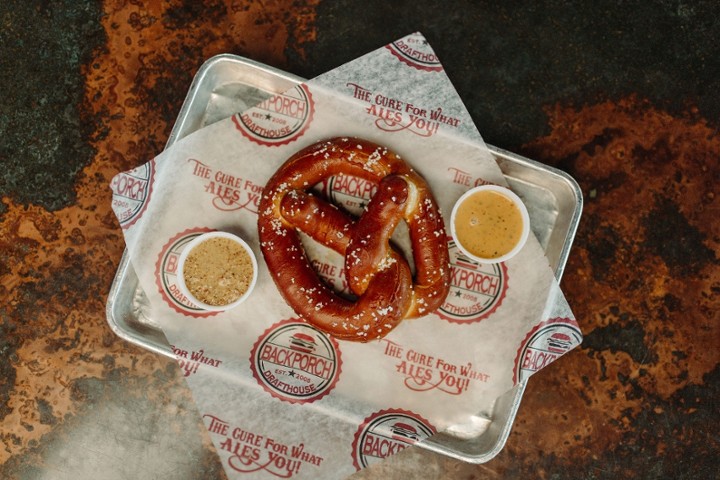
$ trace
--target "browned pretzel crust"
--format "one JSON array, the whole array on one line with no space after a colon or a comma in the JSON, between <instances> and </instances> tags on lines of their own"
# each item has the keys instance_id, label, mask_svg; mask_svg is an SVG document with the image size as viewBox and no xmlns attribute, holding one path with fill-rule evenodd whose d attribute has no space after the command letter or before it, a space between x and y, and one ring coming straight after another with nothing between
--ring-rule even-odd
<instances>
[{"instance_id":1,"label":"browned pretzel crust","mask_svg":"<svg viewBox=\"0 0 720 480\"><path fill-rule=\"evenodd\" d=\"M427 183L397 155L385 148L364 140L352 138L336 138L312 145L298 152L279 168L264 189L259 208L258 228L261 248L270 272L282 296L300 317L337 338L363 342L384 336L404 319L430 314L441 305L449 291L449 260L444 222ZM314 185L338 173L373 181L379 188L358 220L310 192ZM358 298L354 301L339 295L321 280L306 257L298 230L345 257L345 274L349 287ZM402 219L408 224L415 268L414 280L407 260L390 245L390 237Z\"/></svg>"}]
</instances>

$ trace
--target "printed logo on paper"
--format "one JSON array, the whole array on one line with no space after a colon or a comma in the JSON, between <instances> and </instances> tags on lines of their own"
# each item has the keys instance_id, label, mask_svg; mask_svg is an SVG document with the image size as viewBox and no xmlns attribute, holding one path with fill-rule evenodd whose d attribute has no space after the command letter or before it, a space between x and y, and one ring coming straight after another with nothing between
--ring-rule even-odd
<instances>
[{"instance_id":1,"label":"printed logo on paper","mask_svg":"<svg viewBox=\"0 0 720 480\"><path fill-rule=\"evenodd\" d=\"M450 239L448 244L449 249L451 272L450 291L445 301L436 313L442 318L453 323L466 324L478 322L489 316L496 311L504 299L508 288L508 272L506 267L503 263L495 264L480 264L464 255L455 244L454 240Z\"/></svg>"},{"instance_id":2,"label":"printed logo on paper","mask_svg":"<svg viewBox=\"0 0 720 480\"><path fill-rule=\"evenodd\" d=\"M353 215L360 216L367 204L377 191L378 187L377 183L369 180L354 176L345 174L339 174L323 180L321 185L322 193L338 206L341 206L347 210Z\"/></svg>"},{"instance_id":3,"label":"printed logo on paper","mask_svg":"<svg viewBox=\"0 0 720 480\"><path fill-rule=\"evenodd\" d=\"M393 365L395 372L401 377L406 388L415 392L441 392L445 394L458 396L463 394L470 388L471 381L488 383L490 375L484 372L469 361L457 363L442 357L405 346L385 338L381 340L385 343L383 353Z\"/></svg>"},{"instance_id":4,"label":"printed logo on paper","mask_svg":"<svg viewBox=\"0 0 720 480\"><path fill-rule=\"evenodd\" d=\"M223 361L218 358L208 356L203 349L189 351L182 348L171 345L171 348L181 370L186 378L187 377L196 373L201 364L216 368L219 368Z\"/></svg>"},{"instance_id":5,"label":"printed logo on paper","mask_svg":"<svg viewBox=\"0 0 720 480\"><path fill-rule=\"evenodd\" d=\"M513 383L517 384L531 376L535 372L543 368L580 344L582 340L582 334L575 320L566 318L553 318L534 327L527 335L521 344L515 360L515 367L513 373Z\"/></svg>"},{"instance_id":6,"label":"printed logo on paper","mask_svg":"<svg viewBox=\"0 0 720 480\"><path fill-rule=\"evenodd\" d=\"M261 386L274 397L290 403L311 403L325 396L336 386L341 370L341 359L339 347L335 339L306 323L295 320L288 320L279 323L267 330L252 347L250 362L254 377Z\"/></svg>"},{"instance_id":7,"label":"printed logo on paper","mask_svg":"<svg viewBox=\"0 0 720 480\"><path fill-rule=\"evenodd\" d=\"M355 435L352 446L352 452L353 464L357 470L365 468L401 451L410 446L431 436L435 433L435 428L426 420L413 412L397 409L390 409L377 412L366 418L359 428Z\"/></svg>"},{"instance_id":8,"label":"printed logo on paper","mask_svg":"<svg viewBox=\"0 0 720 480\"><path fill-rule=\"evenodd\" d=\"M426 107L407 102L399 98L394 98L372 90L356 83L347 83L346 86L351 90L351 94L355 99L365 103L364 109L367 115L374 119L375 126L381 131L393 133L406 131L421 137L430 137L436 134L441 126L445 129L454 129L459 127L462 120L449 114L440 106Z\"/></svg>"},{"instance_id":9,"label":"printed logo on paper","mask_svg":"<svg viewBox=\"0 0 720 480\"><path fill-rule=\"evenodd\" d=\"M203 418L209 432L213 437L219 453L229 468L237 472L251 474L265 472L279 478L292 478L304 468L306 469L320 466L324 460L323 457L307 449L304 443L298 444L271 437L253 430L249 430L231 424L218 416L204 413Z\"/></svg>"},{"instance_id":10,"label":"printed logo on paper","mask_svg":"<svg viewBox=\"0 0 720 480\"><path fill-rule=\"evenodd\" d=\"M187 163L192 167L192 175L202 181L205 193L210 197L212 206L221 211L228 211L247 210L257 215L261 195L264 187L252 179L235 175L229 172L214 168L201 160L194 158L188 158Z\"/></svg>"},{"instance_id":11,"label":"printed logo on paper","mask_svg":"<svg viewBox=\"0 0 720 480\"><path fill-rule=\"evenodd\" d=\"M126 229L135 223L142 215L146 209L152 193L155 173L155 164L154 159L130 171L117 174L111 181L110 187L113 193L112 208L120 223L121 228Z\"/></svg>"},{"instance_id":12,"label":"printed logo on paper","mask_svg":"<svg viewBox=\"0 0 720 480\"><path fill-rule=\"evenodd\" d=\"M404 63L419 70L430 71L443 71L442 65L427 41L422 35L416 33L391 43L385 47L397 58Z\"/></svg>"},{"instance_id":13,"label":"printed logo on paper","mask_svg":"<svg viewBox=\"0 0 720 480\"><path fill-rule=\"evenodd\" d=\"M206 317L215 315L219 312L209 312L202 309L190 301L179 289L177 279L177 266L180 255L187 244L201 234L212 230L206 228L194 228L180 233L171 238L163 247L158 256L155 273L156 283L162 298L171 308L180 313L195 317Z\"/></svg>"},{"instance_id":14,"label":"printed logo on paper","mask_svg":"<svg viewBox=\"0 0 720 480\"><path fill-rule=\"evenodd\" d=\"M301 84L281 94L276 94L244 112L233 116L233 121L237 129L245 136L254 142L265 146L277 146L287 144L302 136L311 123L314 113L314 103L307 85Z\"/></svg>"}]
</instances>

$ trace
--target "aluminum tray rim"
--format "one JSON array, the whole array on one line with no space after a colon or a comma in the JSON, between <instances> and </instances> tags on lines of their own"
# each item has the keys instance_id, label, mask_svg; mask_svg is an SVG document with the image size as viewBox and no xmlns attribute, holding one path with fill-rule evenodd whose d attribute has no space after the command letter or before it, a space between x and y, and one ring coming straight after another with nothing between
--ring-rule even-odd
<instances>
[{"instance_id":1,"label":"aluminum tray rim","mask_svg":"<svg viewBox=\"0 0 720 480\"><path fill-rule=\"evenodd\" d=\"M521 165L548 173L562 180L571 191L576 201L565 237L554 270L556 280L561 280L578 227L583 207L583 196L579 185L575 179L566 172L489 144L485 144L495 157L508 160ZM214 56L206 60L195 75L165 146L167 148L177 141L186 123L194 101L199 93L198 86L204 82L212 67L219 63L228 61L241 64L296 84L304 82L303 78L256 61L232 54L225 53ZM478 464L491 460L504 448L511 430L528 381L524 379L505 395L513 394L509 403L508 414L492 447L483 453L471 454L455 450L438 441L446 435L454 441L461 441L457 438L442 432L417 444L422 448L466 462ZM123 329L115 317L115 303L124 280L132 267L127 249L123 253L110 289L106 305L106 317L111 330L119 337L135 345L171 359L175 358L170 347L161 330L155 332L158 337L162 336L164 342L150 342L143 336Z\"/></svg>"}]
</instances>

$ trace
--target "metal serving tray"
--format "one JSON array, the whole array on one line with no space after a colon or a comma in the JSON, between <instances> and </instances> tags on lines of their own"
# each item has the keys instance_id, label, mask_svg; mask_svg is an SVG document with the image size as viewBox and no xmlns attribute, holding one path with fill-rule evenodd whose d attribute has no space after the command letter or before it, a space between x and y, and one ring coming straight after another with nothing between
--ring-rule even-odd
<instances>
[{"instance_id":1,"label":"metal serving tray","mask_svg":"<svg viewBox=\"0 0 720 480\"><path fill-rule=\"evenodd\" d=\"M241 57L226 54L213 57L202 66L194 79L166 146L203 127L253 106L274 93L280 93L305 80L299 77ZM558 280L561 278L582 212L582 194L576 181L565 173L537 162L488 145L512 189L523 199L529 210L532 229L543 247ZM153 352L174 358L172 351L160 327L151 317L148 303L126 251L123 255L108 297L106 309L107 320L112 330L120 337ZM487 462L500 452L506 442L527 384L523 382L496 400L489 415L479 415L479 421L487 426L480 434L440 433L420 443L421 447L468 462L477 463Z\"/></svg>"}]
</instances>

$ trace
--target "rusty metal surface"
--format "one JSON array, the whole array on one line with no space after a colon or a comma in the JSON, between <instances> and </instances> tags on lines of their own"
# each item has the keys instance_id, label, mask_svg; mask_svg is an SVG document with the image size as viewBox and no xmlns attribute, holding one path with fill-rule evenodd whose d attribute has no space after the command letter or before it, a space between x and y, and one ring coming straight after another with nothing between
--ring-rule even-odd
<instances>
[{"instance_id":1,"label":"rusty metal surface","mask_svg":"<svg viewBox=\"0 0 720 480\"><path fill-rule=\"evenodd\" d=\"M713 49L720 39L720 8L713 3L610 2L573 7L558 1L523 8L464 2L449 7L421 1L391 9L383 2L240 2L207 0L202 2L3 2L0 6L1 36L0 166L0 477L9 478L225 478L175 364L116 338L105 322L105 300L123 249L122 235L110 210L109 178L118 171L143 163L162 149L193 76L204 60L218 53L236 53L309 78L416 29L422 31L434 46L488 142L566 170L580 182L586 210L561 284L587 337L583 346L532 379L505 449L491 463L473 466L411 449L355 477L481 478L714 478L717 472L720 341L719 207L716 189L720 181L720 110L716 95L720 62Z\"/></svg>"},{"instance_id":2,"label":"rusty metal surface","mask_svg":"<svg viewBox=\"0 0 720 480\"><path fill-rule=\"evenodd\" d=\"M168 140L166 148L195 131L250 107L273 93L281 93L300 83L302 79L236 55L224 54L209 58L197 73ZM531 229L545 251L546 256L558 279L562 276L582 212L582 200L578 184L565 173L547 166L488 145L489 150L500 166L510 187L520 196L530 212ZM119 336L148 350L174 358L174 353L162 330L153 317L145 292L140 288L134 268L126 251L120 263L107 299L107 321L113 331ZM474 436L437 435L420 446L457 459L474 463L484 463L490 460L502 449L514 422L522 397L526 381L517 386L488 405L477 405L478 411L491 411L486 430ZM336 451L330 451L326 455L344 455L343 447L339 444Z\"/></svg>"}]
</instances>

